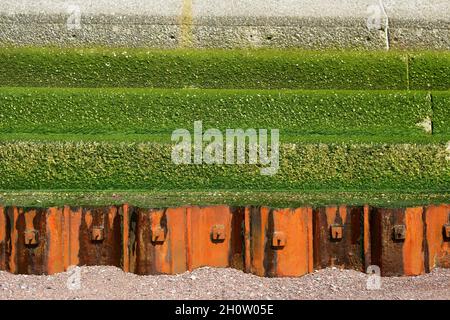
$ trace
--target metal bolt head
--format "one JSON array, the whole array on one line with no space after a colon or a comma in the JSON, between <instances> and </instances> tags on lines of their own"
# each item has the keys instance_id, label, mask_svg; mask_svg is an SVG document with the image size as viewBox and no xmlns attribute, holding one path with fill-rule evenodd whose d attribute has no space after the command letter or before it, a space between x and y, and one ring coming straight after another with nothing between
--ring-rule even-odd
<instances>
[{"instance_id":1,"label":"metal bolt head","mask_svg":"<svg viewBox=\"0 0 450 320\"><path fill-rule=\"evenodd\" d=\"M25 245L37 245L39 241L39 232L36 230L32 229L30 230L26 230L24 233L24 237Z\"/></svg>"},{"instance_id":2,"label":"metal bolt head","mask_svg":"<svg viewBox=\"0 0 450 320\"><path fill-rule=\"evenodd\" d=\"M91 231L91 241L103 241L104 237L104 228L102 227L93 227Z\"/></svg>"},{"instance_id":3,"label":"metal bolt head","mask_svg":"<svg viewBox=\"0 0 450 320\"><path fill-rule=\"evenodd\" d=\"M165 241L165 231L163 228L159 227L153 227L151 231L151 241L154 243L161 243Z\"/></svg>"},{"instance_id":4,"label":"metal bolt head","mask_svg":"<svg viewBox=\"0 0 450 320\"><path fill-rule=\"evenodd\" d=\"M398 240L397 241L401 240L405 240L406 236L406 226L404 225L395 225L393 229L394 235L394 240Z\"/></svg>"},{"instance_id":5,"label":"metal bolt head","mask_svg":"<svg viewBox=\"0 0 450 320\"><path fill-rule=\"evenodd\" d=\"M286 234L283 232L279 231L275 231L272 236L271 243L272 247L275 248L282 248L285 246L286 246L287 241Z\"/></svg>"},{"instance_id":6,"label":"metal bolt head","mask_svg":"<svg viewBox=\"0 0 450 320\"><path fill-rule=\"evenodd\" d=\"M226 240L225 239L225 226L223 225L215 225L212 227L211 234L211 240L217 242Z\"/></svg>"},{"instance_id":7,"label":"metal bolt head","mask_svg":"<svg viewBox=\"0 0 450 320\"><path fill-rule=\"evenodd\" d=\"M330 236L332 240L341 240L343 237L343 226L339 224L335 224L330 226Z\"/></svg>"}]
</instances>

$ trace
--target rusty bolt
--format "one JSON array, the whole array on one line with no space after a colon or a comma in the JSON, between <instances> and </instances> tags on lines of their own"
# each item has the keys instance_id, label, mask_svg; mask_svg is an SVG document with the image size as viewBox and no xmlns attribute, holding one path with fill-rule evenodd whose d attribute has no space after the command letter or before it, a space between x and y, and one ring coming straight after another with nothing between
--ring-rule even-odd
<instances>
[{"instance_id":1,"label":"rusty bolt","mask_svg":"<svg viewBox=\"0 0 450 320\"><path fill-rule=\"evenodd\" d=\"M393 229L394 235L394 240L405 240L406 236L406 226L404 225L395 225Z\"/></svg>"},{"instance_id":2,"label":"rusty bolt","mask_svg":"<svg viewBox=\"0 0 450 320\"><path fill-rule=\"evenodd\" d=\"M343 226L339 224L335 224L330 226L330 235L332 240L341 240L343 237Z\"/></svg>"},{"instance_id":3,"label":"rusty bolt","mask_svg":"<svg viewBox=\"0 0 450 320\"><path fill-rule=\"evenodd\" d=\"M272 247L275 248L281 248L285 246L287 241L285 233L280 231L275 231L272 236Z\"/></svg>"},{"instance_id":4,"label":"rusty bolt","mask_svg":"<svg viewBox=\"0 0 450 320\"><path fill-rule=\"evenodd\" d=\"M450 240L450 224L445 224L444 227L444 235L446 239Z\"/></svg>"},{"instance_id":5,"label":"rusty bolt","mask_svg":"<svg viewBox=\"0 0 450 320\"><path fill-rule=\"evenodd\" d=\"M225 226L223 225L215 225L212 227L211 236L212 241L224 241L225 239Z\"/></svg>"},{"instance_id":6,"label":"rusty bolt","mask_svg":"<svg viewBox=\"0 0 450 320\"><path fill-rule=\"evenodd\" d=\"M161 243L165 241L165 230L162 228L158 226L151 229L151 241L154 243Z\"/></svg>"},{"instance_id":7,"label":"rusty bolt","mask_svg":"<svg viewBox=\"0 0 450 320\"><path fill-rule=\"evenodd\" d=\"M91 231L91 241L103 241L104 237L104 228L102 227L93 227Z\"/></svg>"},{"instance_id":8,"label":"rusty bolt","mask_svg":"<svg viewBox=\"0 0 450 320\"><path fill-rule=\"evenodd\" d=\"M26 230L24 233L25 244L28 245L34 245L38 244L39 240L39 233L37 230L33 229L29 230Z\"/></svg>"}]
</instances>

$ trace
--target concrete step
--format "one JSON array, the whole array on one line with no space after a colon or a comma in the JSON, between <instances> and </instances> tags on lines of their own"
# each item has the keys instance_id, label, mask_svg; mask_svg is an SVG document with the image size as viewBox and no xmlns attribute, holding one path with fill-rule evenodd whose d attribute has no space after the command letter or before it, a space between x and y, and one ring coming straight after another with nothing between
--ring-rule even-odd
<instances>
[{"instance_id":1,"label":"concrete step","mask_svg":"<svg viewBox=\"0 0 450 320\"><path fill-rule=\"evenodd\" d=\"M124 1L90 0L53 1L8 0L0 3L0 44L7 45L107 46L170 48L183 47L206 48L266 47L323 49L328 48L349 48L370 49L421 48L446 50L450 49L450 3L445 0L272 0L233 0L220 2L209 0L131 0Z\"/></svg>"}]
</instances>

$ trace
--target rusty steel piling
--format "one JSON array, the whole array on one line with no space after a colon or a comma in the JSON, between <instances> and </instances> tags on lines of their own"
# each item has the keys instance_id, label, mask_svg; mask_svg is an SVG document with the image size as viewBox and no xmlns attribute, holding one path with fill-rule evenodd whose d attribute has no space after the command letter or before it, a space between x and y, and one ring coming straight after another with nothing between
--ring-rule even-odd
<instances>
[{"instance_id":1,"label":"rusty steel piling","mask_svg":"<svg viewBox=\"0 0 450 320\"><path fill-rule=\"evenodd\" d=\"M143 275L152 274L178 274L204 266L217 267L231 267L260 276L278 277L287 276L300 276L321 268L334 267L358 270L364 272L371 265L379 266L383 276L421 275L437 267L450 268L450 204L408 208L383 208L367 206L331 206L325 207L275 208L256 206L236 207L224 206L189 206L169 208L141 208L125 204L113 206L91 207L52 207L46 208L0 207L0 269L17 274L52 274L65 271L75 265L109 265L119 267L125 271Z\"/></svg>"}]
</instances>

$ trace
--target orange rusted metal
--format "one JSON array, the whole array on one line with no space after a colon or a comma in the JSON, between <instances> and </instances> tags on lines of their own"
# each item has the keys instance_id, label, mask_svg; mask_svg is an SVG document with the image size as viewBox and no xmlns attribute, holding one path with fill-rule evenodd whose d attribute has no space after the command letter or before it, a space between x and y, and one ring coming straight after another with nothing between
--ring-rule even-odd
<instances>
[{"instance_id":1,"label":"orange rusted metal","mask_svg":"<svg viewBox=\"0 0 450 320\"><path fill-rule=\"evenodd\" d=\"M0 206L0 270L9 270L8 261L9 261L10 247L11 242L10 239L10 223L5 212L5 208Z\"/></svg>"},{"instance_id":2,"label":"orange rusted metal","mask_svg":"<svg viewBox=\"0 0 450 320\"><path fill-rule=\"evenodd\" d=\"M81 218L78 230L75 230L79 242L78 261L78 265L110 265L120 267L122 258L121 231L121 208L117 206L110 206L108 207L86 207L81 209L81 217L79 210L75 208L72 212L78 215L77 218ZM77 238L71 235L71 241Z\"/></svg>"},{"instance_id":3,"label":"orange rusted metal","mask_svg":"<svg viewBox=\"0 0 450 320\"><path fill-rule=\"evenodd\" d=\"M13 273L36 274L51 274L64 271L73 265L111 265L120 266L121 256L121 250L116 249L121 243L121 222L117 207L95 208L71 208L67 207L61 208L25 208L9 207L1 213L3 222L0 226L2 230L0 234L8 241L7 249L3 254L1 261L4 269Z\"/></svg>"},{"instance_id":4,"label":"orange rusted metal","mask_svg":"<svg viewBox=\"0 0 450 320\"><path fill-rule=\"evenodd\" d=\"M202 266L225 267L231 266L238 267L243 265L242 260L242 245L241 226L244 218L242 210L235 210L227 206L199 207L194 206L187 209L188 221L188 231L188 242L189 252L188 269L191 270Z\"/></svg>"},{"instance_id":5,"label":"orange rusted metal","mask_svg":"<svg viewBox=\"0 0 450 320\"><path fill-rule=\"evenodd\" d=\"M264 207L195 206L159 209L138 208L126 205L122 206L43 208L0 207L0 269L14 273L37 274L51 274L63 271L74 265L110 265L122 267L124 271L142 274L174 274L204 266L237 268L262 276L300 276L318 268L333 266L363 270L371 264L378 265L384 275L416 275L428 272L435 267L450 267L450 205L396 209L374 208L367 206L359 207L335 206L313 209L306 207L294 209L275 209Z\"/></svg>"},{"instance_id":6,"label":"orange rusted metal","mask_svg":"<svg viewBox=\"0 0 450 320\"><path fill-rule=\"evenodd\" d=\"M64 223L63 230L63 242L64 254L63 258L64 270L68 270L71 266L75 266L80 264L79 258L80 244L80 228L82 220L82 213L83 209L79 207L72 208L67 206L63 208Z\"/></svg>"},{"instance_id":7,"label":"orange rusted metal","mask_svg":"<svg viewBox=\"0 0 450 320\"><path fill-rule=\"evenodd\" d=\"M253 207L247 209L245 213L245 271L261 276L298 276L303 275L313 270L313 264L312 209L308 207L295 209L271 209L267 207Z\"/></svg>"},{"instance_id":8,"label":"orange rusted metal","mask_svg":"<svg viewBox=\"0 0 450 320\"><path fill-rule=\"evenodd\" d=\"M422 207L398 209L372 208L370 217L371 231L371 243L372 264L377 265L381 268L382 275L390 276L399 275L419 275L428 272L425 263L424 244L424 211Z\"/></svg>"},{"instance_id":9,"label":"orange rusted metal","mask_svg":"<svg viewBox=\"0 0 450 320\"><path fill-rule=\"evenodd\" d=\"M365 205L363 211L363 247L364 261L365 271L371 264L371 240L370 219L370 207L367 205Z\"/></svg>"},{"instance_id":10,"label":"orange rusted metal","mask_svg":"<svg viewBox=\"0 0 450 320\"><path fill-rule=\"evenodd\" d=\"M128 245L124 245L129 253L125 259L129 270L138 274L179 273L203 266L226 267L239 267L243 265L242 261L242 239L240 230L243 219L243 211L235 210L226 206L213 206L211 207L188 207L161 209L152 209L130 208L126 218L128 222Z\"/></svg>"},{"instance_id":11,"label":"orange rusted metal","mask_svg":"<svg viewBox=\"0 0 450 320\"><path fill-rule=\"evenodd\" d=\"M124 237L124 247L129 254L123 257L129 271L139 274L171 274L183 272L187 270L187 247L186 224L186 208L151 209L137 208L130 207L125 215L129 225L124 225L124 230L127 230L128 237ZM156 234L154 230L158 230Z\"/></svg>"},{"instance_id":12,"label":"orange rusted metal","mask_svg":"<svg viewBox=\"0 0 450 320\"><path fill-rule=\"evenodd\" d=\"M314 210L314 268L323 268L333 266L344 268L349 268L363 271L366 266L366 262L365 255L368 250L365 235L366 226L368 225L368 216L365 212L364 207L331 206L324 208L319 208Z\"/></svg>"},{"instance_id":13,"label":"orange rusted metal","mask_svg":"<svg viewBox=\"0 0 450 320\"><path fill-rule=\"evenodd\" d=\"M8 207L4 216L8 226L5 235L9 239L8 252L4 259L5 269L13 273L30 274L49 274L64 271L64 267L62 261L63 250L62 243L62 210L58 208L50 208L46 209L38 208L26 208Z\"/></svg>"},{"instance_id":14,"label":"orange rusted metal","mask_svg":"<svg viewBox=\"0 0 450 320\"><path fill-rule=\"evenodd\" d=\"M130 252L129 248L131 244L129 233L130 228L129 217L129 208L128 204L124 204L122 207L122 253L123 251L122 260L122 267L125 273L126 272L130 272Z\"/></svg>"},{"instance_id":15,"label":"orange rusted metal","mask_svg":"<svg viewBox=\"0 0 450 320\"><path fill-rule=\"evenodd\" d=\"M425 209L426 232L427 252L426 250L427 258L426 263L428 263L429 268L440 267L450 268L450 238L447 233L450 225L450 205L443 205L439 206L430 206Z\"/></svg>"}]
</instances>

